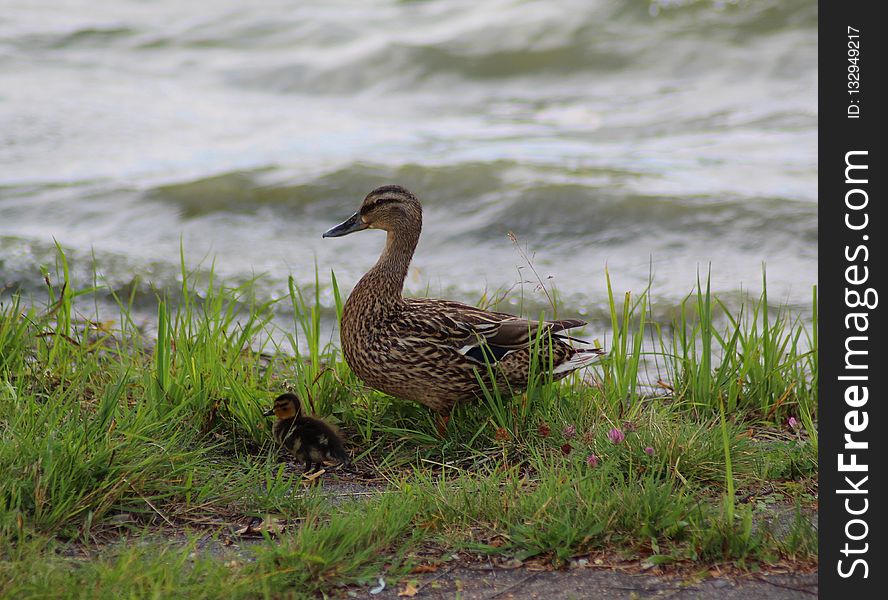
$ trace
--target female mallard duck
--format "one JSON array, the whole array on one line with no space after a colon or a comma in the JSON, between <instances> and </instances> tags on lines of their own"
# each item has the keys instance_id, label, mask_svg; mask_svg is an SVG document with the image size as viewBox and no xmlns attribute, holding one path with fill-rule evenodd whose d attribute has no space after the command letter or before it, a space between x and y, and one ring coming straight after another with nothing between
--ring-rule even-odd
<instances>
[{"instance_id":1,"label":"female mallard duck","mask_svg":"<svg viewBox=\"0 0 888 600\"><path fill-rule=\"evenodd\" d=\"M477 373L489 381L487 365L491 365L498 389L519 392L526 389L532 355L541 373L550 370L554 380L595 361L604 352L559 332L584 325L585 321L573 319L537 322L448 300L402 297L402 288L422 228L422 208L417 198L402 186L388 185L373 190L366 196L359 210L347 220L324 233L324 237L337 237L370 228L387 231L387 241L379 260L359 281L345 303L341 323L341 340L344 357L351 368L367 385L397 397L415 401L439 411L445 411L458 402L470 401L483 395ZM538 332L544 334L535 345Z\"/></svg>"},{"instance_id":2,"label":"female mallard duck","mask_svg":"<svg viewBox=\"0 0 888 600\"><path fill-rule=\"evenodd\" d=\"M301 404L297 395L286 393L276 397L273 408L264 414L268 416L274 415L278 418L273 427L273 436L276 442L290 451L296 459L305 463L305 473L310 472L314 465L321 466L325 461L336 460L348 466L350 461L338 432L331 426L320 419L301 415Z\"/></svg>"}]
</instances>

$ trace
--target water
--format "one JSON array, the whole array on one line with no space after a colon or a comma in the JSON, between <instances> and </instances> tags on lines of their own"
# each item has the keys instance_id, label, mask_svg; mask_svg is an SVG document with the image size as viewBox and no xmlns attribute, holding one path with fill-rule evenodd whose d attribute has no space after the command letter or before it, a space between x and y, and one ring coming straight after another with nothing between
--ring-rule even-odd
<instances>
[{"instance_id":1,"label":"water","mask_svg":"<svg viewBox=\"0 0 888 600\"><path fill-rule=\"evenodd\" d=\"M506 233L514 231L541 278L556 285L562 297L561 314L601 315L606 302L606 265L618 292L644 289L652 275L657 305L675 307L711 265L713 290L722 295L759 288L765 262L771 299L804 310L816 278L817 6L808 0L688 1L560 0L296 2L83 0L0 0L0 289L40 290L39 265L53 262L54 239L64 246L86 285L94 256L104 283L121 290L137 281L143 296L177 285L180 241L190 266L215 264L215 274L233 285L264 273L258 293L268 297L284 294L289 274L305 286L332 269L346 291L374 261L384 238L378 231L322 241L320 233L349 216L370 188L398 182L416 192L425 205L424 231L406 290L473 301L488 291L535 279ZM540 296L529 283L524 294Z\"/></svg>"}]
</instances>

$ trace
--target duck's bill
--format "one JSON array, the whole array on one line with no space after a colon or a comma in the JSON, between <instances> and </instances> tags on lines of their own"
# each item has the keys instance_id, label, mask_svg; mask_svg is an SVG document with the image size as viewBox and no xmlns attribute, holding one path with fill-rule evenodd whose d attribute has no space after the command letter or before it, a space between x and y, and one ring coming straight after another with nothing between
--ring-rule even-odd
<instances>
[{"instance_id":1,"label":"duck's bill","mask_svg":"<svg viewBox=\"0 0 888 600\"><path fill-rule=\"evenodd\" d=\"M360 214L357 212L349 218L349 219L325 232L322 237L324 238L333 237L339 237L365 229L369 226L361 220Z\"/></svg>"},{"instance_id":2,"label":"duck's bill","mask_svg":"<svg viewBox=\"0 0 888 600\"><path fill-rule=\"evenodd\" d=\"M263 416L270 416L274 415L274 409L271 409L263 413Z\"/></svg>"}]
</instances>

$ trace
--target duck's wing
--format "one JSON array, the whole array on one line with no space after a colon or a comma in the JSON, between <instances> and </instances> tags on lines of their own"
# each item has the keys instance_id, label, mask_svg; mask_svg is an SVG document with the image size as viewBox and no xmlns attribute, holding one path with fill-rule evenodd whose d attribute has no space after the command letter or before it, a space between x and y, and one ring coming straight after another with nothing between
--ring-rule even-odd
<instances>
[{"instance_id":1,"label":"duck's wing","mask_svg":"<svg viewBox=\"0 0 888 600\"><path fill-rule=\"evenodd\" d=\"M482 363L489 360L498 361L511 352L525 348L532 344L540 332L553 334L584 325L586 321L571 319L538 322L503 313L485 310L462 303L447 300L411 298L405 300L407 307L402 316L400 326L406 335L420 339L426 343L450 348L471 359ZM562 334L555 336L563 339L574 339Z\"/></svg>"}]
</instances>

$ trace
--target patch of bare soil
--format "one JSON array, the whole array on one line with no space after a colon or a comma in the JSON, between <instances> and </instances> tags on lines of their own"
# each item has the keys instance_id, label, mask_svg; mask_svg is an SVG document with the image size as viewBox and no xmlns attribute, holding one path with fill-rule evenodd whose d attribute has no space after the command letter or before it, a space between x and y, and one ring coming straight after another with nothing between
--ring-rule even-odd
<instances>
[{"instance_id":1,"label":"patch of bare soil","mask_svg":"<svg viewBox=\"0 0 888 600\"><path fill-rule=\"evenodd\" d=\"M440 569L437 573L417 574L414 579L393 587L388 587L375 594L370 593L374 588L348 592L347 596L386 600L400 600L404 598L431 599L447 599L458 598L466 600L575 599L639 600L650 598L717 600L785 600L817 597L817 572L800 573L778 572L763 574L723 574L702 579L697 576L684 577L624 571L610 568L595 568L583 567L562 571L533 570L526 567L509 569L492 566L468 566L464 565Z\"/></svg>"},{"instance_id":2,"label":"patch of bare soil","mask_svg":"<svg viewBox=\"0 0 888 600\"><path fill-rule=\"evenodd\" d=\"M613 553L602 551L571 561L565 568L555 569L547 558L541 557L523 562L511 559L461 553L443 556L428 549L419 558L425 562L415 567L411 575L384 587L381 581L363 588L354 587L343 590L346 597L385 600L399 600L403 598L480 600L497 599L619 599L636 600L650 598L720 600L781 600L818 597L816 563L802 564L781 563L763 566L765 571L753 573L728 565L705 567L689 563L653 566L643 561L627 558L617 558Z\"/></svg>"}]
</instances>

